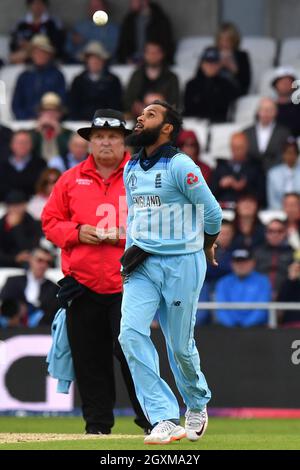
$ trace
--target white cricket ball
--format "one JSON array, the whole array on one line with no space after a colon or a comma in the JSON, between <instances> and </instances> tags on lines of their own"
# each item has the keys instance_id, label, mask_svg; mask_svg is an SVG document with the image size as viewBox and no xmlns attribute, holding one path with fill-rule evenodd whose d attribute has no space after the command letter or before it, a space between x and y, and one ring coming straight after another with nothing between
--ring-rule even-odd
<instances>
[{"instance_id":1,"label":"white cricket ball","mask_svg":"<svg viewBox=\"0 0 300 470\"><path fill-rule=\"evenodd\" d=\"M106 24L108 20L108 16L106 12L102 10L97 10L93 15L93 21L96 25L101 26L105 25Z\"/></svg>"}]
</instances>

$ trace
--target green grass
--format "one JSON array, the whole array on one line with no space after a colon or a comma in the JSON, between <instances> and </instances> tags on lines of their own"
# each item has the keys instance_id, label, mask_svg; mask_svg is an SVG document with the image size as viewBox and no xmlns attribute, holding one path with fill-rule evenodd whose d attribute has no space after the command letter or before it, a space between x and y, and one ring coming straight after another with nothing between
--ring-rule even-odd
<instances>
[{"instance_id":1,"label":"green grass","mask_svg":"<svg viewBox=\"0 0 300 470\"><path fill-rule=\"evenodd\" d=\"M160 450L164 449L168 450L230 450L259 449L263 450L292 449L300 449L300 420L277 420L273 419L245 420L217 418L210 418L208 429L202 440L192 443L185 439L166 446L145 446L139 430L134 424L132 418L117 418L113 433L127 435L140 434L140 438L112 439L83 440L47 442L34 442L7 444L0 444L0 450L75 450L135 450L140 449L145 451ZM79 418L43 418L39 417L27 418L0 417L0 433L58 433L83 434L83 421Z\"/></svg>"}]
</instances>

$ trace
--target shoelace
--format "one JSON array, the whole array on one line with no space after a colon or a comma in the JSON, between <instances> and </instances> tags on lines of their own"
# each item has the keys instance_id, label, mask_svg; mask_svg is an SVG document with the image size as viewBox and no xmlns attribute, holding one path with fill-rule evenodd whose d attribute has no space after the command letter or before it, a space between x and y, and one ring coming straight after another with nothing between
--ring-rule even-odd
<instances>
[{"instance_id":1,"label":"shoelace","mask_svg":"<svg viewBox=\"0 0 300 470\"><path fill-rule=\"evenodd\" d=\"M206 410L204 410L199 413L193 412L189 410L188 410L185 415L187 422L187 426L192 428L196 428L200 429L201 427L204 423L207 418L206 417Z\"/></svg>"},{"instance_id":2,"label":"shoelace","mask_svg":"<svg viewBox=\"0 0 300 470\"><path fill-rule=\"evenodd\" d=\"M152 433L162 433L171 431L175 426L175 424L169 421L161 421L153 428Z\"/></svg>"}]
</instances>

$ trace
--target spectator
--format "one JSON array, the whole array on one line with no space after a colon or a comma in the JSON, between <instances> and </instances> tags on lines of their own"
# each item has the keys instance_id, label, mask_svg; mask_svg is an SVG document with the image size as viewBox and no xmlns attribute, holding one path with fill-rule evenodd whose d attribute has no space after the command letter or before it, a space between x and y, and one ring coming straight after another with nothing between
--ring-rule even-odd
<instances>
[{"instance_id":1,"label":"spectator","mask_svg":"<svg viewBox=\"0 0 300 470\"><path fill-rule=\"evenodd\" d=\"M293 260L293 253L292 249L288 243L287 236L287 227L286 222L278 219L274 219L268 223L266 231L266 239L265 243L256 249L254 255L255 255L257 271L268 276L272 286L273 295L273 299L276 299L283 283L287 277L288 266Z\"/></svg>"},{"instance_id":2,"label":"spectator","mask_svg":"<svg viewBox=\"0 0 300 470\"><path fill-rule=\"evenodd\" d=\"M40 176L37 182L36 187L36 193L30 200L27 207L27 211L35 220L40 220L42 211L50 195L53 188L61 173L57 169L53 168L49 169L49 168L43 171Z\"/></svg>"},{"instance_id":3,"label":"spectator","mask_svg":"<svg viewBox=\"0 0 300 470\"><path fill-rule=\"evenodd\" d=\"M223 208L234 208L237 200L242 193L256 193L259 201L264 201L264 179L259 164L248 159L248 141L245 133L234 133L231 138L231 149L232 157L230 160L226 159L218 159L216 168L213 172L211 185L213 193Z\"/></svg>"},{"instance_id":4,"label":"spectator","mask_svg":"<svg viewBox=\"0 0 300 470\"><path fill-rule=\"evenodd\" d=\"M31 196L35 191L35 185L38 178L43 169L45 168L46 164L41 158L33 157L32 146L32 139L29 131L23 130L19 130L13 134L11 145L11 155L7 161L0 161L0 201L4 200L7 193L13 189L18 189L24 192L27 197Z\"/></svg>"},{"instance_id":5,"label":"spectator","mask_svg":"<svg viewBox=\"0 0 300 470\"><path fill-rule=\"evenodd\" d=\"M48 92L43 95L38 110L38 119L36 124L36 128L32 131L33 145L33 151L36 156L41 157L47 162L55 156L59 155L63 156L67 153L69 140L73 132L63 127L62 122L65 111L60 97L56 93Z\"/></svg>"},{"instance_id":6,"label":"spectator","mask_svg":"<svg viewBox=\"0 0 300 470\"><path fill-rule=\"evenodd\" d=\"M165 101L166 99L164 95L162 93L153 91L152 92L151 90L146 92L143 98L143 103L144 107L145 107L151 104L156 100L160 100Z\"/></svg>"},{"instance_id":7,"label":"spectator","mask_svg":"<svg viewBox=\"0 0 300 470\"><path fill-rule=\"evenodd\" d=\"M12 133L11 129L7 127L0 123L0 162L1 160L5 160L8 158L10 151L10 143L12 135Z\"/></svg>"},{"instance_id":8,"label":"spectator","mask_svg":"<svg viewBox=\"0 0 300 470\"><path fill-rule=\"evenodd\" d=\"M284 194L291 192L300 191L300 164L298 159L299 151L296 139L293 137L289 137L286 141L282 149L282 163L269 170L267 174L267 187L268 207L271 209L281 209Z\"/></svg>"},{"instance_id":9,"label":"spectator","mask_svg":"<svg viewBox=\"0 0 300 470\"><path fill-rule=\"evenodd\" d=\"M39 35L41 34L47 37L56 50L58 57L63 58L64 38L64 33L61 22L55 18L51 16L48 10L49 0L26 0L26 2L28 9L26 16L18 22L11 35L11 40L10 47L11 51L10 60L11 63L26 63L30 58L30 42L35 35Z\"/></svg>"},{"instance_id":10,"label":"spectator","mask_svg":"<svg viewBox=\"0 0 300 470\"><path fill-rule=\"evenodd\" d=\"M32 218L26 211L26 198L25 194L19 191L12 191L7 194L6 200L7 210L4 216L0 221L0 267L25 267L30 259L30 251L34 248L38 246L41 235L41 231L39 223Z\"/></svg>"},{"instance_id":11,"label":"spectator","mask_svg":"<svg viewBox=\"0 0 300 470\"><path fill-rule=\"evenodd\" d=\"M291 247L296 251L300 250L300 194L296 192L292 192L290 193L286 193L283 198L283 210L287 218L286 223L287 223L287 227L288 241ZM300 193L300 187L299 190Z\"/></svg>"},{"instance_id":12,"label":"spectator","mask_svg":"<svg viewBox=\"0 0 300 470\"><path fill-rule=\"evenodd\" d=\"M29 267L25 275L12 276L8 278L1 292L1 297L2 301L10 302L15 301L26 305L26 312L23 316L23 322L26 326L33 327L40 325L51 325L58 307L56 295L58 291L58 286L46 278L46 273L48 268L52 263L52 256L46 249L37 247L33 250L29 258Z\"/></svg>"},{"instance_id":13,"label":"spectator","mask_svg":"<svg viewBox=\"0 0 300 470\"><path fill-rule=\"evenodd\" d=\"M124 98L126 111L131 117L135 118L140 115L144 108L143 99L144 95L149 91L163 94L167 101L171 104L178 105L179 99L179 84L177 76L172 72L170 70L166 64L166 58L164 48L159 44L154 42L148 41L145 46L144 57L144 63L134 71L130 79Z\"/></svg>"},{"instance_id":14,"label":"spectator","mask_svg":"<svg viewBox=\"0 0 300 470\"><path fill-rule=\"evenodd\" d=\"M255 271L255 262L253 256L249 250L245 249L236 249L232 255L232 265L233 273L226 276L219 280L216 286L216 302L270 302L272 296L270 283L268 277ZM226 309L218 309L216 313L217 322L227 327L232 327L236 326L247 327L263 325L267 324L268 316L267 310L257 309L234 310Z\"/></svg>"},{"instance_id":15,"label":"spectator","mask_svg":"<svg viewBox=\"0 0 300 470\"><path fill-rule=\"evenodd\" d=\"M221 71L222 64L220 54L218 49L214 47L210 47L205 49L202 55L199 68L195 78L188 82L186 86L184 101L185 115L197 117L203 119L207 119L214 123L226 121L229 109L231 105L238 96L239 92L238 87L222 76Z\"/></svg>"},{"instance_id":16,"label":"spectator","mask_svg":"<svg viewBox=\"0 0 300 470\"><path fill-rule=\"evenodd\" d=\"M257 119L256 124L244 130L249 142L249 157L260 161L265 169L266 170L281 162L281 150L290 133L289 129L279 124L276 119L278 110L275 102L270 98L262 98L260 101L257 113Z\"/></svg>"},{"instance_id":17,"label":"spectator","mask_svg":"<svg viewBox=\"0 0 300 470\"><path fill-rule=\"evenodd\" d=\"M272 85L277 94L277 98L278 114L277 118L278 122L289 129L295 138L300 136L300 106L294 104L291 100L292 95L295 90L292 86L293 82L298 78L295 70L291 67L278 67L276 70L272 81Z\"/></svg>"},{"instance_id":18,"label":"spectator","mask_svg":"<svg viewBox=\"0 0 300 470\"><path fill-rule=\"evenodd\" d=\"M289 265L288 270L288 279L285 280L282 286L278 296L278 302L300 302L300 264L299 260ZM288 327L296 327L300 328L300 310L286 310L279 313L280 325Z\"/></svg>"},{"instance_id":19,"label":"spectator","mask_svg":"<svg viewBox=\"0 0 300 470\"><path fill-rule=\"evenodd\" d=\"M192 159L200 168L206 182L209 185L211 178L212 170L208 165L201 161L201 148L200 144L194 131L188 130L182 130L179 135L177 141L177 146L185 153L192 158Z\"/></svg>"},{"instance_id":20,"label":"spectator","mask_svg":"<svg viewBox=\"0 0 300 470\"><path fill-rule=\"evenodd\" d=\"M208 286L209 292L209 301L214 297L214 293L216 282L227 274L231 273L232 269L231 262L234 245L235 227L233 222L223 219L222 224L221 230L217 240L216 257L218 261L218 267L212 267L208 264L205 282Z\"/></svg>"},{"instance_id":21,"label":"spectator","mask_svg":"<svg viewBox=\"0 0 300 470\"><path fill-rule=\"evenodd\" d=\"M48 163L48 167L59 170L62 173L67 170L82 162L87 158L88 154L88 146L87 141L81 138L78 134L74 133L70 139L68 144L69 149L66 155L53 157Z\"/></svg>"},{"instance_id":22,"label":"spectator","mask_svg":"<svg viewBox=\"0 0 300 470\"><path fill-rule=\"evenodd\" d=\"M259 204L257 198L254 194L247 194L247 193L240 196L237 202L235 223L236 233L234 239L234 243L235 247L244 247L249 249L253 249L263 244L265 240L265 227L260 221L258 217Z\"/></svg>"},{"instance_id":23,"label":"spectator","mask_svg":"<svg viewBox=\"0 0 300 470\"><path fill-rule=\"evenodd\" d=\"M24 302L20 302L16 300L12 299L13 300L6 300L2 301L1 305L0 314L0 328L9 328L24 327L26 320L26 305Z\"/></svg>"},{"instance_id":24,"label":"spectator","mask_svg":"<svg viewBox=\"0 0 300 470\"><path fill-rule=\"evenodd\" d=\"M221 71L224 77L228 78L232 82L238 87L240 91L239 95L243 95L247 94L250 85L251 77L251 71L248 53L239 49L241 39L240 34L236 26L231 23L223 23L218 32L216 40L216 45L218 48L220 53L222 66Z\"/></svg>"},{"instance_id":25,"label":"spectator","mask_svg":"<svg viewBox=\"0 0 300 470\"><path fill-rule=\"evenodd\" d=\"M116 109L122 109L122 90L119 78L111 73L107 66L108 53L100 43L92 42L87 45L84 52L85 64L85 70L75 78L72 84L70 92L70 104L71 112L70 117L74 120L91 120L96 108L114 107Z\"/></svg>"},{"instance_id":26,"label":"spectator","mask_svg":"<svg viewBox=\"0 0 300 470\"><path fill-rule=\"evenodd\" d=\"M35 35L31 41L31 56L33 65L19 75L13 97L12 106L16 119L20 120L35 119L37 115L37 109L43 95L47 92L51 91L57 93L64 104L65 100L65 80L63 75L58 69L53 62L55 54L55 50L46 36L40 35Z\"/></svg>"},{"instance_id":27,"label":"spectator","mask_svg":"<svg viewBox=\"0 0 300 470\"><path fill-rule=\"evenodd\" d=\"M87 5L87 17L83 20L79 21L70 32L67 37L66 50L66 54L69 61L74 63L82 61L82 53L87 44L93 41L100 42L114 60L118 44L119 32L119 25L113 22L110 17L106 25L100 27L94 24L92 20L93 14L98 10L106 11L109 16L109 9L108 2L104 0L88 0Z\"/></svg>"},{"instance_id":28,"label":"spectator","mask_svg":"<svg viewBox=\"0 0 300 470\"><path fill-rule=\"evenodd\" d=\"M130 0L130 10L125 17L121 26L121 30L118 49L118 60L122 63L141 63L143 59L144 48L147 42L159 43L165 51L166 57L166 62L170 64L173 62L174 48L173 34L171 24L168 18L160 6L156 3L145 0Z\"/></svg>"}]
</instances>

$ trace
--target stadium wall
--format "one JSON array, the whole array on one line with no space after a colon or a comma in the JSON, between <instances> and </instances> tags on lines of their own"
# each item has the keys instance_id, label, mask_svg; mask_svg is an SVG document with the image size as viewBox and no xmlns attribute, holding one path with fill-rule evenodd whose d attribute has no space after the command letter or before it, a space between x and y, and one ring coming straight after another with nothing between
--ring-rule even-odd
<instances>
[{"instance_id":1,"label":"stadium wall","mask_svg":"<svg viewBox=\"0 0 300 470\"><path fill-rule=\"evenodd\" d=\"M258 415L262 414L263 409L291 410L300 409L300 331L296 329L225 329L217 327L209 327L196 330L196 338L204 371L213 394L210 406L214 409L227 410L225 414L230 415L234 412L238 415L244 409L258 409ZM33 330L23 329L2 331L0 346L0 412L7 412L13 410L70 412L80 404L76 390L72 390L70 395L56 394L56 381L47 377L45 358L50 346L51 340L48 329L41 328ZM161 360L161 373L175 390L174 382L167 361L163 338L160 330L153 330L153 339L158 349ZM118 365L116 369L117 393L117 408L126 410L130 405Z\"/></svg>"}]
</instances>

